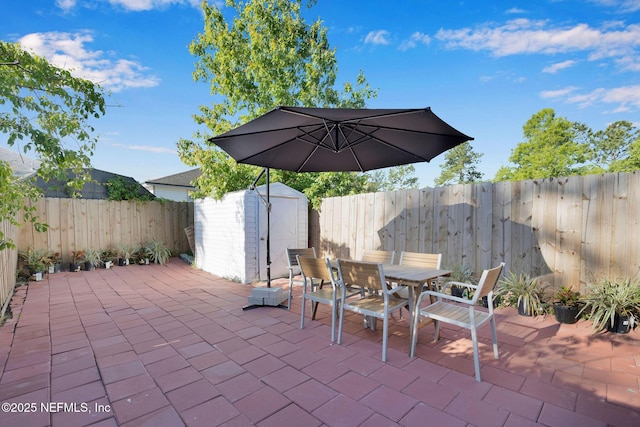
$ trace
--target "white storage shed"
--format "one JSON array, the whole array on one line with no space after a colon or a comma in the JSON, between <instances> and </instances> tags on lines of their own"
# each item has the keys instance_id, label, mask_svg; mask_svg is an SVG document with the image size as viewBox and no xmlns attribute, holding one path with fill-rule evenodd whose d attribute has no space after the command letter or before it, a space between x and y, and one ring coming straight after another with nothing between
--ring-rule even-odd
<instances>
[{"instance_id":1,"label":"white storage shed","mask_svg":"<svg viewBox=\"0 0 640 427\"><path fill-rule=\"evenodd\" d=\"M266 206L260 196L266 201L266 186L262 185L255 190L246 190L226 194L222 200L207 198L194 201L194 222L195 264L197 268L219 276L246 284L266 279ZM286 248L302 248L308 246L308 201L305 195L281 183L271 183L270 188L271 212L270 217L271 278L288 276Z\"/></svg>"}]
</instances>

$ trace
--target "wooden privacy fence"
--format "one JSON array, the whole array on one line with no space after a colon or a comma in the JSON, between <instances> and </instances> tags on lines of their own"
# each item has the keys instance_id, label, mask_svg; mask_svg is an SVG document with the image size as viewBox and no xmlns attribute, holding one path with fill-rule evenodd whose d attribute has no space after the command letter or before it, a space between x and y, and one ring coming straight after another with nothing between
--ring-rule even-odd
<instances>
[{"instance_id":1,"label":"wooden privacy fence","mask_svg":"<svg viewBox=\"0 0 640 427\"><path fill-rule=\"evenodd\" d=\"M64 262L69 262L71 250L84 250L88 249L103 250L109 248L116 249L121 245L138 247L142 244L155 240L164 243L174 254L190 249L184 229L193 225L193 202L117 201L82 199L42 198L35 205L37 214L41 222L47 223L49 227L46 232L37 232L29 223L19 227L19 249L23 250L29 247L49 249L60 253Z\"/></svg>"},{"instance_id":2,"label":"wooden privacy fence","mask_svg":"<svg viewBox=\"0 0 640 427\"><path fill-rule=\"evenodd\" d=\"M17 264L17 249L8 249L0 250L0 309L11 293L15 285L16 270ZM5 220L6 221L0 221L0 229L3 233L5 240L12 240L16 242L18 238L18 230L16 226Z\"/></svg>"},{"instance_id":3,"label":"wooden privacy fence","mask_svg":"<svg viewBox=\"0 0 640 427\"><path fill-rule=\"evenodd\" d=\"M508 271L529 273L557 287L567 285L583 287L593 277L638 277L640 266L640 172L634 172L510 182L485 183L356 195L324 199L319 211L311 215L310 243L326 255L359 259L364 249L377 249L442 253L444 266L465 265L473 268L477 275L484 269L504 261Z\"/></svg>"}]
</instances>

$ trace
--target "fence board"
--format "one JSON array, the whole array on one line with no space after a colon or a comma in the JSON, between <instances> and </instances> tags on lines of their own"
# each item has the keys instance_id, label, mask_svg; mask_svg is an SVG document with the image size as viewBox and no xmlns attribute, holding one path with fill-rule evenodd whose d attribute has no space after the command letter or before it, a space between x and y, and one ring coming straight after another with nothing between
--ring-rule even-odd
<instances>
[{"instance_id":1,"label":"fence board","mask_svg":"<svg viewBox=\"0 0 640 427\"><path fill-rule=\"evenodd\" d=\"M420 190L418 202L419 218L419 228L418 232L419 238L419 244L418 251L425 253L432 253L433 249L433 189L429 188L424 188L426 189Z\"/></svg>"},{"instance_id":2,"label":"fence board","mask_svg":"<svg viewBox=\"0 0 640 427\"><path fill-rule=\"evenodd\" d=\"M475 250L476 254L475 259L474 271L478 272L493 266L491 243L492 229L492 201L493 193L491 183L485 183L473 186L475 193L476 206L475 213Z\"/></svg>"},{"instance_id":3,"label":"fence board","mask_svg":"<svg viewBox=\"0 0 640 427\"><path fill-rule=\"evenodd\" d=\"M406 191L406 201L405 208L406 212L407 234L406 245L405 250L415 252L420 252L420 194L421 194L420 190L414 189Z\"/></svg>"}]
</instances>

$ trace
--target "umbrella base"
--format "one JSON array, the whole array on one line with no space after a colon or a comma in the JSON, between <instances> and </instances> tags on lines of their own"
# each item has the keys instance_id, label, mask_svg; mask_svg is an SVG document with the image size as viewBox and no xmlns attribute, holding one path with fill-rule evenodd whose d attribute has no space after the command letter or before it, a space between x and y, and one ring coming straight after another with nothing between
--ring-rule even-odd
<instances>
[{"instance_id":1,"label":"umbrella base","mask_svg":"<svg viewBox=\"0 0 640 427\"><path fill-rule=\"evenodd\" d=\"M274 307L289 308L281 303L289 298L283 291L282 288L276 287L277 288L263 287L256 287L252 289L252 293L248 298L249 305L243 307L243 310L247 310L260 307L267 306Z\"/></svg>"}]
</instances>

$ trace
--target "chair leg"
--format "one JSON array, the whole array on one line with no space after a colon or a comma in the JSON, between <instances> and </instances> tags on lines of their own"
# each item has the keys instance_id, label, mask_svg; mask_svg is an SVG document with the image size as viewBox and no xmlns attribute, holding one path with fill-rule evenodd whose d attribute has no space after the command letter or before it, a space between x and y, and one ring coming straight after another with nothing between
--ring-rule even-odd
<instances>
[{"instance_id":1,"label":"chair leg","mask_svg":"<svg viewBox=\"0 0 640 427\"><path fill-rule=\"evenodd\" d=\"M475 328L471 328L471 332L473 347L474 355L474 359L475 377L477 382L481 382L480 366L479 361L478 345L476 329Z\"/></svg>"},{"instance_id":2,"label":"chair leg","mask_svg":"<svg viewBox=\"0 0 640 427\"><path fill-rule=\"evenodd\" d=\"M291 309L292 295L293 279L290 272L289 283L288 302L287 309L289 310Z\"/></svg>"},{"instance_id":3,"label":"chair leg","mask_svg":"<svg viewBox=\"0 0 640 427\"><path fill-rule=\"evenodd\" d=\"M385 316L383 320L383 333L382 354L382 361L386 363L387 353L388 330L389 327L388 324L388 320L389 316ZM372 318L375 323L375 318L376 317Z\"/></svg>"},{"instance_id":4,"label":"chair leg","mask_svg":"<svg viewBox=\"0 0 640 427\"><path fill-rule=\"evenodd\" d=\"M341 344L342 333L343 329L344 311L344 310L341 303L339 306L339 315L338 313L339 318L338 325L338 329L337 344Z\"/></svg>"},{"instance_id":5,"label":"chair leg","mask_svg":"<svg viewBox=\"0 0 640 427\"><path fill-rule=\"evenodd\" d=\"M434 338L434 343L438 341L439 340L439 336L440 322L436 320L434 322L435 329Z\"/></svg>"},{"instance_id":6,"label":"chair leg","mask_svg":"<svg viewBox=\"0 0 640 427\"><path fill-rule=\"evenodd\" d=\"M491 317L490 321L492 332L494 356L495 359L499 359L498 345L497 338L496 326L494 317Z\"/></svg>"},{"instance_id":7,"label":"chair leg","mask_svg":"<svg viewBox=\"0 0 640 427\"><path fill-rule=\"evenodd\" d=\"M313 302L312 304L313 308L312 315L312 320L314 320L316 319L316 315L319 302Z\"/></svg>"},{"instance_id":8,"label":"chair leg","mask_svg":"<svg viewBox=\"0 0 640 427\"><path fill-rule=\"evenodd\" d=\"M301 311L301 321L300 328L302 329L304 328L305 314L306 300L303 294L302 298Z\"/></svg>"},{"instance_id":9,"label":"chair leg","mask_svg":"<svg viewBox=\"0 0 640 427\"><path fill-rule=\"evenodd\" d=\"M331 326L331 343L335 342L335 326L337 310L337 306L335 303L331 305L332 307Z\"/></svg>"}]
</instances>

